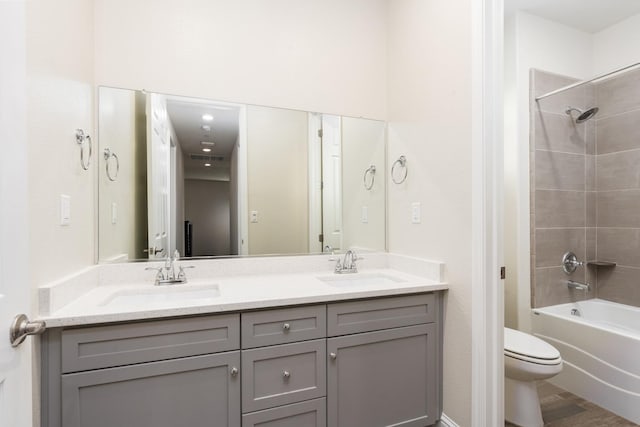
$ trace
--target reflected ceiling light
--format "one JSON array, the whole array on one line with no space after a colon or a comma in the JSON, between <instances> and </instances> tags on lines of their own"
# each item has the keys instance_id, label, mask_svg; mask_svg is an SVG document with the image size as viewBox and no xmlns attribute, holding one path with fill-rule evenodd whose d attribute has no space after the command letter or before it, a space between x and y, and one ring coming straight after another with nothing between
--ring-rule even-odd
<instances>
[{"instance_id":1,"label":"reflected ceiling light","mask_svg":"<svg viewBox=\"0 0 640 427\"><path fill-rule=\"evenodd\" d=\"M208 122L214 121L212 120L214 119L213 115L209 114L203 114L202 116L202 120Z\"/></svg>"},{"instance_id":2,"label":"reflected ceiling light","mask_svg":"<svg viewBox=\"0 0 640 427\"><path fill-rule=\"evenodd\" d=\"M207 132L211 130L211 126L207 125L202 125L201 128L203 131L207 131Z\"/></svg>"},{"instance_id":3,"label":"reflected ceiling light","mask_svg":"<svg viewBox=\"0 0 640 427\"><path fill-rule=\"evenodd\" d=\"M203 146L207 147L211 147L215 146L215 143L210 141L202 141L199 143Z\"/></svg>"},{"instance_id":4,"label":"reflected ceiling light","mask_svg":"<svg viewBox=\"0 0 640 427\"><path fill-rule=\"evenodd\" d=\"M211 148L202 148L202 151L205 152L210 152L212 151Z\"/></svg>"},{"instance_id":5,"label":"reflected ceiling light","mask_svg":"<svg viewBox=\"0 0 640 427\"><path fill-rule=\"evenodd\" d=\"M205 167L209 167L212 165L209 163L205 163L204 165Z\"/></svg>"}]
</instances>

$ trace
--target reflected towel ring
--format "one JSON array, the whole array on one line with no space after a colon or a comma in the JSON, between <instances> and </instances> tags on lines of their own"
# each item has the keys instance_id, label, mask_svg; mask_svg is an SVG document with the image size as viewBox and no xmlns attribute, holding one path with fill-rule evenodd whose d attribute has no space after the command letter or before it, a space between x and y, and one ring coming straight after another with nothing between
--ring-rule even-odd
<instances>
[{"instance_id":1,"label":"reflected towel ring","mask_svg":"<svg viewBox=\"0 0 640 427\"><path fill-rule=\"evenodd\" d=\"M404 182L406 180L408 172L407 161L405 156L401 155L393 164L391 170L391 177L394 183L396 184L400 184ZM395 174L395 169L398 165L404 169L404 173L400 179L396 181Z\"/></svg>"},{"instance_id":2,"label":"reflected towel ring","mask_svg":"<svg viewBox=\"0 0 640 427\"><path fill-rule=\"evenodd\" d=\"M108 148L104 148L104 158L106 162L105 165L106 175L110 181L115 182L117 178L119 171L119 161L118 156L114 153ZM109 166L110 162L108 161L112 158L116 159L115 160L116 170L114 175L112 175Z\"/></svg>"},{"instance_id":3,"label":"reflected towel ring","mask_svg":"<svg viewBox=\"0 0 640 427\"><path fill-rule=\"evenodd\" d=\"M373 187L375 180L376 167L375 165L371 165L368 169L365 170L363 179L364 183L364 186L366 190L371 190ZM371 177L371 182L369 185L367 182L367 178L369 174Z\"/></svg>"},{"instance_id":4,"label":"reflected towel ring","mask_svg":"<svg viewBox=\"0 0 640 427\"><path fill-rule=\"evenodd\" d=\"M75 134L76 138L76 142L80 147L80 157L81 165L84 170L89 170L90 162L92 154L92 143L90 135L86 134L82 129L77 129ZM85 163L85 154L84 156L85 151L84 146L87 141L88 149L88 155Z\"/></svg>"}]
</instances>

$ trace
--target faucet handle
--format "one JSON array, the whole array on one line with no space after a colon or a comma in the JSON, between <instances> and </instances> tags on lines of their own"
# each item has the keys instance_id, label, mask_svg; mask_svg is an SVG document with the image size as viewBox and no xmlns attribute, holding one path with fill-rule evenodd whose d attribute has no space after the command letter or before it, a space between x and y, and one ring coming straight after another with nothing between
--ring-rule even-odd
<instances>
[{"instance_id":1,"label":"faucet handle","mask_svg":"<svg viewBox=\"0 0 640 427\"><path fill-rule=\"evenodd\" d=\"M192 269L196 267L192 265L188 265L190 266L179 266L178 280L183 278L186 279L185 269Z\"/></svg>"},{"instance_id":2,"label":"faucet handle","mask_svg":"<svg viewBox=\"0 0 640 427\"><path fill-rule=\"evenodd\" d=\"M163 267L147 267L146 266L145 271L149 270L153 270L156 271L156 281L165 279L164 273L163 272L165 268Z\"/></svg>"}]
</instances>

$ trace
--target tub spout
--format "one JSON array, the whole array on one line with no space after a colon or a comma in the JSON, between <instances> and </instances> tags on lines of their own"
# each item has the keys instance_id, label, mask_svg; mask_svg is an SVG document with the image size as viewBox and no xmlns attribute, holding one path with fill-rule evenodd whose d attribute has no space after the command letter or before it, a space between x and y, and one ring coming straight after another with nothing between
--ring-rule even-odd
<instances>
[{"instance_id":1,"label":"tub spout","mask_svg":"<svg viewBox=\"0 0 640 427\"><path fill-rule=\"evenodd\" d=\"M567 285L570 289L574 289L583 291L587 292L590 291L590 286L589 284L585 284L571 280L567 280Z\"/></svg>"}]
</instances>

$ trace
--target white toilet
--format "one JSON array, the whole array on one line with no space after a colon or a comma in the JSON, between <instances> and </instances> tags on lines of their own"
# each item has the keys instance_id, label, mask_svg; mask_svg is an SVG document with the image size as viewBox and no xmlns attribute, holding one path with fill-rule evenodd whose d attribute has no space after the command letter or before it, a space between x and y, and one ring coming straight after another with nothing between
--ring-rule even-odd
<instances>
[{"instance_id":1,"label":"white toilet","mask_svg":"<svg viewBox=\"0 0 640 427\"><path fill-rule=\"evenodd\" d=\"M504 328L505 394L505 420L522 427L542 427L543 423L538 395L535 381L551 378L562 371L562 359L558 350L546 342L532 335L508 328Z\"/></svg>"}]
</instances>

